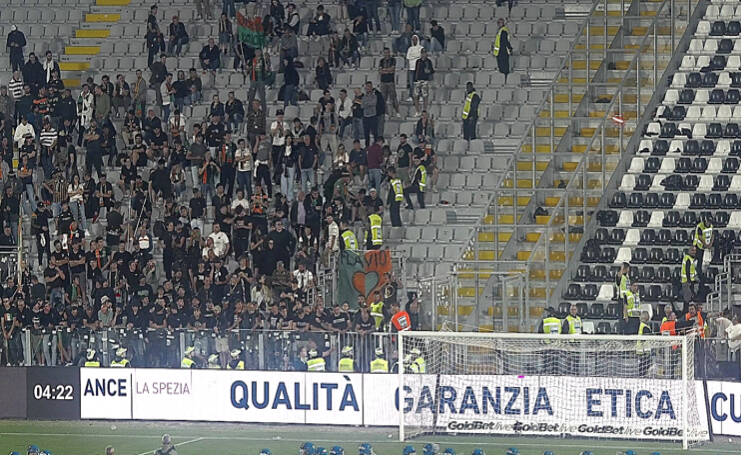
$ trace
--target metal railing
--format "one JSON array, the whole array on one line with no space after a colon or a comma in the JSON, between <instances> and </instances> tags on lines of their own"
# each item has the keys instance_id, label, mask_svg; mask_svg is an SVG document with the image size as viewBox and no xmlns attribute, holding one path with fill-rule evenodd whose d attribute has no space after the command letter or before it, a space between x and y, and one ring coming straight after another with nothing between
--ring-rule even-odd
<instances>
[{"instance_id":1,"label":"metal railing","mask_svg":"<svg viewBox=\"0 0 744 459\"><path fill-rule=\"evenodd\" d=\"M723 262L723 271L715 276L713 291L707 294L706 299L706 312L721 312L732 307L736 303L735 299L740 301L740 280L735 282L736 273L740 279L741 271L741 252L736 252L725 256Z\"/></svg>"}]
</instances>

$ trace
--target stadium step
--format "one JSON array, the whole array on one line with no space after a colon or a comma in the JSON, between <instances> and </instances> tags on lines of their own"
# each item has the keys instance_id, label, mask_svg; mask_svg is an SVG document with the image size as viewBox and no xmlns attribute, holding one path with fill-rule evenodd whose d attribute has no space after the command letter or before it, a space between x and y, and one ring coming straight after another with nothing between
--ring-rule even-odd
<instances>
[{"instance_id":1,"label":"stadium step","mask_svg":"<svg viewBox=\"0 0 744 459\"><path fill-rule=\"evenodd\" d=\"M66 62L59 62L60 70L63 71L82 71L87 70L91 67L89 62L82 62L68 61Z\"/></svg>"},{"instance_id":2,"label":"stadium step","mask_svg":"<svg viewBox=\"0 0 744 459\"><path fill-rule=\"evenodd\" d=\"M90 23L102 23L117 22L121 19L121 15L118 13L87 13L85 16L85 22Z\"/></svg>"},{"instance_id":3,"label":"stadium step","mask_svg":"<svg viewBox=\"0 0 744 459\"><path fill-rule=\"evenodd\" d=\"M65 46L65 55L95 55L99 54L100 50L100 46Z\"/></svg>"},{"instance_id":4,"label":"stadium step","mask_svg":"<svg viewBox=\"0 0 744 459\"><path fill-rule=\"evenodd\" d=\"M75 33L75 38L82 38L86 39L91 38L107 38L110 34L110 30L104 29L77 29Z\"/></svg>"},{"instance_id":5,"label":"stadium step","mask_svg":"<svg viewBox=\"0 0 744 459\"><path fill-rule=\"evenodd\" d=\"M126 6L130 4L132 0L96 0L96 5L99 6Z\"/></svg>"}]
</instances>

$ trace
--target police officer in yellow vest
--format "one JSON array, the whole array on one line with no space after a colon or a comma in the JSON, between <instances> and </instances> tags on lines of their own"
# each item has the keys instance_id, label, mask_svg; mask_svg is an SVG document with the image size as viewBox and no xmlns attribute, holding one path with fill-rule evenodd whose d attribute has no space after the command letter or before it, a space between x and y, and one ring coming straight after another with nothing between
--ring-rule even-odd
<instances>
[{"instance_id":1,"label":"police officer in yellow vest","mask_svg":"<svg viewBox=\"0 0 744 459\"><path fill-rule=\"evenodd\" d=\"M97 358L96 356L97 352L93 349L88 349L86 352L86 360L84 364L85 367L101 367L101 363L100 362Z\"/></svg>"},{"instance_id":2,"label":"police officer in yellow vest","mask_svg":"<svg viewBox=\"0 0 744 459\"><path fill-rule=\"evenodd\" d=\"M479 112L480 97L475 90L472 82L467 82L466 87L466 98L462 113L463 127L463 135L465 140L471 140L476 138L476 129Z\"/></svg>"},{"instance_id":3,"label":"police officer in yellow vest","mask_svg":"<svg viewBox=\"0 0 744 459\"><path fill-rule=\"evenodd\" d=\"M375 349L375 354L376 358L370 362L370 373L388 373L388 361L384 358L384 354L383 349L379 347Z\"/></svg>"},{"instance_id":4,"label":"police officer in yellow vest","mask_svg":"<svg viewBox=\"0 0 744 459\"><path fill-rule=\"evenodd\" d=\"M426 363L423 357L422 358L421 351L417 348L413 348L410 352L410 369L412 373L426 373Z\"/></svg>"},{"instance_id":5,"label":"police officer in yellow vest","mask_svg":"<svg viewBox=\"0 0 744 459\"><path fill-rule=\"evenodd\" d=\"M625 323L624 334L631 335L637 333L641 312L640 297L638 291L638 287L637 283L633 283L621 298L624 300L623 316Z\"/></svg>"},{"instance_id":6,"label":"police officer in yellow vest","mask_svg":"<svg viewBox=\"0 0 744 459\"><path fill-rule=\"evenodd\" d=\"M427 178L427 174L426 167L421 163L421 159L413 156L413 160L415 168L415 172L411 182L403 191L407 205L406 209L413 209L413 205L409 195L412 193L416 193L418 203L421 209L425 209L424 196L424 192L426 188Z\"/></svg>"},{"instance_id":7,"label":"police officer in yellow vest","mask_svg":"<svg viewBox=\"0 0 744 459\"><path fill-rule=\"evenodd\" d=\"M338 372L354 372L354 368L353 349L351 346L344 346L342 349L342 357L339 361L338 366Z\"/></svg>"},{"instance_id":8,"label":"police officer in yellow vest","mask_svg":"<svg viewBox=\"0 0 744 459\"><path fill-rule=\"evenodd\" d=\"M196 368L196 362L191 358L194 356L195 348L192 346L188 346L185 350L183 358L181 362L181 368Z\"/></svg>"},{"instance_id":9,"label":"police officer in yellow vest","mask_svg":"<svg viewBox=\"0 0 744 459\"><path fill-rule=\"evenodd\" d=\"M373 213L368 216L368 228L365 233L366 246L368 250L379 250L382 246L383 241L382 232L382 218L377 213Z\"/></svg>"},{"instance_id":10,"label":"police officer in yellow vest","mask_svg":"<svg viewBox=\"0 0 744 459\"><path fill-rule=\"evenodd\" d=\"M110 363L110 367L130 367L130 361L126 358L127 352L127 348L119 347L116 351L116 359Z\"/></svg>"},{"instance_id":11,"label":"police officer in yellow vest","mask_svg":"<svg viewBox=\"0 0 744 459\"><path fill-rule=\"evenodd\" d=\"M228 369L240 370L245 370L245 365L244 360L240 358L241 356L241 349L233 349L230 354L232 358L228 364Z\"/></svg>"},{"instance_id":12,"label":"police officer in yellow vest","mask_svg":"<svg viewBox=\"0 0 744 459\"><path fill-rule=\"evenodd\" d=\"M316 349L312 349L308 351L308 356L309 358L306 363L307 365L307 370L310 372L326 372L325 364L326 364L324 357L320 356Z\"/></svg>"},{"instance_id":13,"label":"police officer in yellow vest","mask_svg":"<svg viewBox=\"0 0 744 459\"><path fill-rule=\"evenodd\" d=\"M388 193L388 201L391 224L394 227L401 227L402 225L400 214L400 208L401 204L404 199L403 186L402 181L397 177L396 170L393 166L387 169L388 178L390 183L390 189Z\"/></svg>"},{"instance_id":14,"label":"police officer in yellow vest","mask_svg":"<svg viewBox=\"0 0 744 459\"><path fill-rule=\"evenodd\" d=\"M688 308L690 303L696 294L695 284L698 280L695 259L697 255L697 247L693 245L683 257L681 271L681 277L682 293L684 301L684 307Z\"/></svg>"},{"instance_id":15,"label":"police officer in yellow vest","mask_svg":"<svg viewBox=\"0 0 744 459\"><path fill-rule=\"evenodd\" d=\"M582 322L581 318L577 314L578 310L576 305L572 304L569 309L569 315L567 315L563 323L562 328L562 334L576 335L582 333Z\"/></svg>"},{"instance_id":16,"label":"police officer in yellow vest","mask_svg":"<svg viewBox=\"0 0 744 459\"><path fill-rule=\"evenodd\" d=\"M348 222L347 224L345 220L341 220L341 238L343 242L342 250L358 250L358 245L356 236L354 232L348 227Z\"/></svg>"},{"instance_id":17,"label":"police officer in yellow vest","mask_svg":"<svg viewBox=\"0 0 744 459\"><path fill-rule=\"evenodd\" d=\"M703 272L702 266L704 254L705 250L711 250L714 240L713 226L708 221L706 216L702 215L700 220L695 229L693 239L693 244L696 248L696 269L702 276Z\"/></svg>"},{"instance_id":18,"label":"police officer in yellow vest","mask_svg":"<svg viewBox=\"0 0 744 459\"><path fill-rule=\"evenodd\" d=\"M494 43L493 50L493 54L497 59L498 70L506 76L509 72L509 57L513 50L509 40L509 32L506 26L503 18L498 18L497 23L498 31Z\"/></svg>"},{"instance_id":19,"label":"police officer in yellow vest","mask_svg":"<svg viewBox=\"0 0 744 459\"><path fill-rule=\"evenodd\" d=\"M546 308L544 311L544 317L537 331L538 333L549 334L561 334L561 320L556 317L555 311L551 308Z\"/></svg>"},{"instance_id":20,"label":"police officer in yellow vest","mask_svg":"<svg viewBox=\"0 0 744 459\"><path fill-rule=\"evenodd\" d=\"M639 340L636 345L636 353L639 357L639 377L647 376L651 363L651 348L647 341L643 340ZM640 315L637 333L639 336L652 334L652 330L649 324L650 320L648 311L643 311Z\"/></svg>"},{"instance_id":21,"label":"police officer in yellow vest","mask_svg":"<svg viewBox=\"0 0 744 459\"><path fill-rule=\"evenodd\" d=\"M210 354L207 360L207 368L212 369L220 369L222 368L220 364L219 358L219 354Z\"/></svg>"}]
</instances>

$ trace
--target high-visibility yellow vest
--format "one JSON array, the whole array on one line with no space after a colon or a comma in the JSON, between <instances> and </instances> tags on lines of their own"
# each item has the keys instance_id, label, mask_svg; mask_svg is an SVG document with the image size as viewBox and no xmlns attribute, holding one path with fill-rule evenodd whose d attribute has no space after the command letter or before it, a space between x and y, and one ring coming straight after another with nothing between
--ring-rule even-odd
<instances>
[{"instance_id":1,"label":"high-visibility yellow vest","mask_svg":"<svg viewBox=\"0 0 744 459\"><path fill-rule=\"evenodd\" d=\"M402 181L397 178L393 178L390 183L393 188L396 203L397 202L402 202L404 198Z\"/></svg>"},{"instance_id":2,"label":"high-visibility yellow vest","mask_svg":"<svg viewBox=\"0 0 744 459\"><path fill-rule=\"evenodd\" d=\"M383 319L383 302L381 301L377 303L370 303L370 315L374 318L375 322L375 328L378 329L380 328L380 325Z\"/></svg>"},{"instance_id":3,"label":"high-visibility yellow vest","mask_svg":"<svg viewBox=\"0 0 744 459\"><path fill-rule=\"evenodd\" d=\"M641 310L640 307L640 299L638 294L627 290L625 298L626 300L626 309L628 317L640 317Z\"/></svg>"},{"instance_id":4,"label":"high-visibility yellow vest","mask_svg":"<svg viewBox=\"0 0 744 459\"><path fill-rule=\"evenodd\" d=\"M325 372L325 362L324 358L320 357L316 357L307 361L307 368L309 372Z\"/></svg>"},{"instance_id":5,"label":"high-visibility yellow vest","mask_svg":"<svg viewBox=\"0 0 744 459\"><path fill-rule=\"evenodd\" d=\"M687 270L686 266L688 261L690 261L690 270L689 275L691 282L696 282L696 266L694 258L687 253L683 257L681 272L681 283L687 283Z\"/></svg>"},{"instance_id":6,"label":"high-visibility yellow vest","mask_svg":"<svg viewBox=\"0 0 744 459\"><path fill-rule=\"evenodd\" d=\"M345 248L347 250L357 250L358 246L357 241L355 234L351 230L347 229L341 235L344 242Z\"/></svg>"},{"instance_id":7,"label":"high-visibility yellow vest","mask_svg":"<svg viewBox=\"0 0 744 459\"><path fill-rule=\"evenodd\" d=\"M191 368L195 366L195 362L191 359L187 357L184 357L181 362L181 368Z\"/></svg>"},{"instance_id":8,"label":"high-visibility yellow vest","mask_svg":"<svg viewBox=\"0 0 744 459\"><path fill-rule=\"evenodd\" d=\"M575 316L568 315L565 320L567 321L569 330L568 331L569 334L581 334L582 330L582 321L579 316Z\"/></svg>"},{"instance_id":9,"label":"high-visibility yellow vest","mask_svg":"<svg viewBox=\"0 0 744 459\"><path fill-rule=\"evenodd\" d=\"M237 364L233 364L231 361L229 365L231 369L239 370L243 370L245 369L245 365L243 360L239 360Z\"/></svg>"},{"instance_id":10,"label":"high-visibility yellow vest","mask_svg":"<svg viewBox=\"0 0 744 459\"><path fill-rule=\"evenodd\" d=\"M127 367L129 364L130 363L128 359L122 359L118 361L114 361L109 365L112 367Z\"/></svg>"},{"instance_id":11,"label":"high-visibility yellow vest","mask_svg":"<svg viewBox=\"0 0 744 459\"><path fill-rule=\"evenodd\" d=\"M426 363L423 357L419 357L411 364L411 368L414 373L426 373Z\"/></svg>"},{"instance_id":12,"label":"high-visibility yellow vest","mask_svg":"<svg viewBox=\"0 0 744 459\"><path fill-rule=\"evenodd\" d=\"M101 365L99 361L86 361L84 365L86 367L100 367Z\"/></svg>"},{"instance_id":13,"label":"high-visibility yellow vest","mask_svg":"<svg viewBox=\"0 0 744 459\"><path fill-rule=\"evenodd\" d=\"M626 274L622 274L620 278L620 281L619 290L621 298L626 295L627 295L628 289L628 277Z\"/></svg>"},{"instance_id":14,"label":"high-visibility yellow vest","mask_svg":"<svg viewBox=\"0 0 744 459\"><path fill-rule=\"evenodd\" d=\"M650 344L646 341L638 340L636 346L636 350L637 354L647 353L651 351ZM648 329L649 334L651 332L651 328L645 323L642 322L639 324L638 335L644 335L644 329Z\"/></svg>"},{"instance_id":15,"label":"high-visibility yellow vest","mask_svg":"<svg viewBox=\"0 0 744 459\"><path fill-rule=\"evenodd\" d=\"M376 214L371 214L368 218L370 223L371 239L373 245L382 245L383 241L382 236L382 220L380 216Z\"/></svg>"},{"instance_id":16,"label":"high-visibility yellow vest","mask_svg":"<svg viewBox=\"0 0 744 459\"><path fill-rule=\"evenodd\" d=\"M340 359L338 365L338 371L341 372L354 372L354 361L353 359L348 357L343 357L345 358Z\"/></svg>"},{"instance_id":17,"label":"high-visibility yellow vest","mask_svg":"<svg viewBox=\"0 0 744 459\"><path fill-rule=\"evenodd\" d=\"M561 320L557 318L553 317L548 317L543 319L543 333L548 334L561 334Z\"/></svg>"},{"instance_id":18,"label":"high-visibility yellow vest","mask_svg":"<svg viewBox=\"0 0 744 459\"><path fill-rule=\"evenodd\" d=\"M463 120L467 119L470 113L472 99L476 93L476 91L473 91L467 95L465 103L462 114L462 118ZM476 116L478 116L478 113L476 113Z\"/></svg>"},{"instance_id":19,"label":"high-visibility yellow vest","mask_svg":"<svg viewBox=\"0 0 744 459\"><path fill-rule=\"evenodd\" d=\"M378 358L370 362L370 373L388 373L388 361L382 358Z\"/></svg>"},{"instance_id":20,"label":"high-visibility yellow vest","mask_svg":"<svg viewBox=\"0 0 744 459\"><path fill-rule=\"evenodd\" d=\"M426 168L424 165L420 165L416 168L420 173L418 184L419 186L419 191L424 192L426 187L427 175Z\"/></svg>"},{"instance_id":21,"label":"high-visibility yellow vest","mask_svg":"<svg viewBox=\"0 0 744 459\"><path fill-rule=\"evenodd\" d=\"M699 250L703 250L705 245L710 244L712 239L713 229L712 225L707 227L705 225L703 222L699 222L696 228L694 235L694 239L693 243Z\"/></svg>"},{"instance_id":22,"label":"high-visibility yellow vest","mask_svg":"<svg viewBox=\"0 0 744 459\"><path fill-rule=\"evenodd\" d=\"M500 39L502 31L506 31L508 35L508 30L506 26L502 26L498 31L494 42L493 51L494 56L498 56L500 48Z\"/></svg>"},{"instance_id":23,"label":"high-visibility yellow vest","mask_svg":"<svg viewBox=\"0 0 744 459\"><path fill-rule=\"evenodd\" d=\"M220 364L218 363L208 363L208 368L213 369L220 369L222 368Z\"/></svg>"}]
</instances>

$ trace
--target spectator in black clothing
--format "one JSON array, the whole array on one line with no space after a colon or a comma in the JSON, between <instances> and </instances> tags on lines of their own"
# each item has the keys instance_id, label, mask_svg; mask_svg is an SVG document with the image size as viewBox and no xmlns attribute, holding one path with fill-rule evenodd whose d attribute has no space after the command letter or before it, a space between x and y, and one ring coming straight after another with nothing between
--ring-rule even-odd
<instances>
[{"instance_id":1,"label":"spectator in black clothing","mask_svg":"<svg viewBox=\"0 0 744 459\"><path fill-rule=\"evenodd\" d=\"M217 70L220 66L220 52L219 47L216 46L213 38L210 38L207 45L203 47L203 48L199 54L200 63L203 70L209 70L213 72Z\"/></svg>"},{"instance_id":2,"label":"spectator in black clothing","mask_svg":"<svg viewBox=\"0 0 744 459\"><path fill-rule=\"evenodd\" d=\"M184 25L179 19L177 15L172 17L172 22L169 26L168 54L173 55L175 50L175 56L180 56L182 50L182 46L188 43L189 38Z\"/></svg>"},{"instance_id":3,"label":"spectator in black clothing","mask_svg":"<svg viewBox=\"0 0 744 459\"><path fill-rule=\"evenodd\" d=\"M36 95L39 89L45 85L46 81L43 68L41 64L37 59L34 53L29 53L29 59L23 66L21 70L22 72L24 83L30 85L32 95Z\"/></svg>"},{"instance_id":4,"label":"spectator in black clothing","mask_svg":"<svg viewBox=\"0 0 744 459\"><path fill-rule=\"evenodd\" d=\"M9 50L10 66L13 71L20 70L23 65L24 58L23 53L23 48L27 45L25 35L19 30L18 30L16 25L11 25L10 30L11 30L7 37L6 46Z\"/></svg>"},{"instance_id":5,"label":"spectator in black clothing","mask_svg":"<svg viewBox=\"0 0 744 459\"><path fill-rule=\"evenodd\" d=\"M312 36L316 35L319 36L330 35L330 21L331 19L329 15L325 13L323 5L319 5L316 10L315 14L310 20L308 27L307 36Z\"/></svg>"},{"instance_id":6,"label":"spectator in black clothing","mask_svg":"<svg viewBox=\"0 0 744 459\"><path fill-rule=\"evenodd\" d=\"M284 81L285 83L283 93L284 107L291 105L297 106L299 85L299 74L296 69L293 60L289 60L285 65L284 74Z\"/></svg>"},{"instance_id":7,"label":"spectator in black clothing","mask_svg":"<svg viewBox=\"0 0 744 459\"><path fill-rule=\"evenodd\" d=\"M429 42L428 51L433 54L440 53L445 49L445 34L444 29L440 26L436 20L432 20L430 33L431 33L431 39Z\"/></svg>"}]
</instances>

